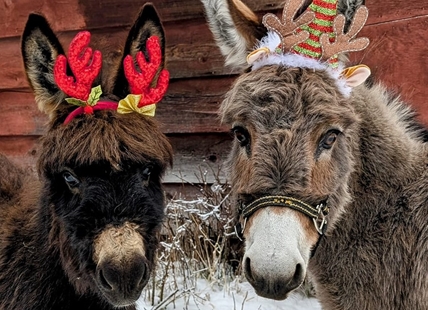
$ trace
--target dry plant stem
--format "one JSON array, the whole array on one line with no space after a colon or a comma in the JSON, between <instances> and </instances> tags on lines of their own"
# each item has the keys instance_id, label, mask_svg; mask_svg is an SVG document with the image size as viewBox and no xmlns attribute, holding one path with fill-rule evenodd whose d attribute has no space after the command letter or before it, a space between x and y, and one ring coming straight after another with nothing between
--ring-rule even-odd
<instances>
[{"instance_id":1,"label":"dry plant stem","mask_svg":"<svg viewBox=\"0 0 428 310\"><path fill-rule=\"evenodd\" d=\"M179 297L187 309L191 297L196 305L203 305L210 300L206 296L198 296L194 291L197 286L198 279L204 278L214 287L222 287L226 289L231 278L235 277L229 258L232 252L230 245L231 239L237 239L233 229L235 218L228 198L230 188L228 184L223 184L218 180L216 184L210 185L205 180L201 180L200 192L202 196L191 201L180 199L171 199L167 206L167 217L161 233L161 246L158 252L158 265L155 282L153 280L150 298L153 306L152 310L160 309L175 303ZM206 171L200 170L199 174L202 178L207 176ZM213 171L217 178L221 174Z\"/></svg>"},{"instance_id":2,"label":"dry plant stem","mask_svg":"<svg viewBox=\"0 0 428 310\"><path fill-rule=\"evenodd\" d=\"M155 307L154 306L153 310L157 310L163 308L161 307L165 307L174 300L173 298L179 290L177 289L172 293L164 300Z\"/></svg>"},{"instance_id":3,"label":"dry plant stem","mask_svg":"<svg viewBox=\"0 0 428 310\"><path fill-rule=\"evenodd\" d=\"M241 310L244 310L244 305L246 301L248 296L248 292L246 292L246 293L243 300L241 307Z\"/></svg>"},{"instance_id":4,"label":"dry plant stem","mask_svg":"<svg viewBox=\"0 0 428 310\"><path fill-rule=\"evenodd\" d=\"M171 260L168 260L165 268L165 272L161 282L160 295L160 299L163 300L164 291L165 287L166 280L168 276L168 272L170 264L171 264Z\"/></svg>"},{"instance_id":5,"label":"dry plant stem","mask_svg":"<svg viewBox=\"0 0 428 310\"><path fill-rule=\"evenodd\" d=\"M232 292L232 296L234 308L232 309L236 310L236 303L234 294Z\"/></svg>"},{"instance_id":6,"label":"dry plant stem","mask_svg":"<svg viewBox=\"0 0 428 310\"><path fill-rule=\"evenodd\" d=\"M156 280L154 275L152 278L152 283L153 287L152 288L151 305L154 306L155 302L155 286L156 288L155 281Z\"/></svg>"}]
</instances>

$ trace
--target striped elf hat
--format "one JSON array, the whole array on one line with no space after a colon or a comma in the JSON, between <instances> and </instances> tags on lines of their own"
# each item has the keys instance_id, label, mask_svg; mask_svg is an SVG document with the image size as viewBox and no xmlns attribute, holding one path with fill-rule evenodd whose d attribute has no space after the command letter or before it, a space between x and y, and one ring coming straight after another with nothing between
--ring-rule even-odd
<instances>
[{"instance_id":1,"label":"striped elf hat","mask_svg":"<svg viewBox=\"0 0 428 310\"><path fill-rule=\"evenodd\" d=\"M321 34L327 34L329 38L330 43L334 42L335 38L335 33L333 24L334 20L337 15L337 0L313 0L313 2L309 5L308 10L314 12L314 19L308 24L303 25L299 28L309 32L309 38L293 47L294 52L311 58L318 59L322 57L323 52L320 40ZM337 54L329 58L328 61L333 68L338 68L338 59Z\"/></svg>"},{"instance_id":2,"label":"striped elf hat","mask_svg":"<svg viewBox=\"0 0 428 310\"><path fill-rule=\"evenodd\" d=\"M313 0L305 12L295 19L293 19L306 0L286 0L281 20L273 13L266 14L263 18L263 24L270 32L276 34L279 41L273 49L269 33L266 38L262 39L260 47L248 55L247 60L250 65L267 57L271 56L275 58L271 61L266 63L274 63L275 59L282 63L284 62L277 56L296 55L303 56L304 59L310 59L308 67L315 62L321 65L326 65L330 68L336 69L338 66L338 54L353 51L358 51L364 49L368 46L369 42L368 38L355 38L366 22L368 15L368 11L366 7L362 5L356 12L348 30L345 34L345 16L337 13L337 0Z\"/></svg>"}]
</instances>

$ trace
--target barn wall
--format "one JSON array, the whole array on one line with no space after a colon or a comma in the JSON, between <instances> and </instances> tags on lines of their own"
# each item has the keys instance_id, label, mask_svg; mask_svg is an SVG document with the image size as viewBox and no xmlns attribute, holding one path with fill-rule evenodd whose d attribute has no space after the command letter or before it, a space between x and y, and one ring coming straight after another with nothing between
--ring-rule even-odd
<instances>
[{"instance_id":1,"label":"barn wall","mask_svg":"<svg viewBox=\"0 0 428 310\"><path fill-rule=\"evenodd\" d=\"M162 125L162 129L170 138L175 150L175 164L164 180L169 184L213 182L217 176L224 180L224 174L218 170L225 158L231 139L227 127L220 125L216 111L224 93L236 77L231 69L223 67L223 61L204 19L202 6L198 0L157 0L155 4L164 23L167 43L167 65L172 77L168 93L157 109L157 118ZM43 133L46 116L38 112L24 74L20 53L20 36L29 13L35 11L45 14L65 47L79 30L90 29L94 39L101 38L109 42L123 42L133 20L144 2L130 0L63 0L59 6L55 0L36 1L32 0L3 1L3 8L0 12L0 108L0 151L8 155L16 162L25 167L33 167L37 154L37 139ZM366 4L370 11L369 19L361 34L371 39L371 45L364 51L352 55L352 60L357 63L364 63L370 66L377 77L394 90L400 93L420 114L421 121L428 126L428 73L428 45L428 7L425 0L409 0L404 4L397 0L367 0ZM281 13L282 1L250 0L244 2L260 15L269 12ZM111 51L112 55L121 52L116 48Z\"/></svg>"}]
</instances>

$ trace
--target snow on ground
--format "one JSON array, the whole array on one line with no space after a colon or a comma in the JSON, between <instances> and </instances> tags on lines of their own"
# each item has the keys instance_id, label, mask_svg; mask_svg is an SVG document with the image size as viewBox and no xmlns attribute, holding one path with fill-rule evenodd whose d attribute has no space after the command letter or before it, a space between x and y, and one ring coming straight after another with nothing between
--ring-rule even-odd
<instances>
[{"instance_id":1,"label":"snow on ground","mask_svg":"<svg viewBox=\"0 0 428 310\"><path fill-rule=\"evenodd\" d=\"M321 306L315 298L308 298L298 293L296 293L283 301L275 301L257 296L254 290L248 282L242 282L234 281L230 283L228 288L214 288L205 280L199 279L195 288L184 291L177 290L165 298L162 302L157 302L153 307L150 301L144 300L144 297L139 299L137 310L156 310L164 309L169 310L173 309L186 310L267 310L321 310Z\"/></svg>"}]
</instances>

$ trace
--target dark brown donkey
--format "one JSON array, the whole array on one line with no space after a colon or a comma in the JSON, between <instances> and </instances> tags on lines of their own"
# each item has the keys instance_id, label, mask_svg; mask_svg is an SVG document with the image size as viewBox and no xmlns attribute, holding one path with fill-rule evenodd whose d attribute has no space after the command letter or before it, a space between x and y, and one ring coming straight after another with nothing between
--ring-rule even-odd
<instances>
[{"instance_id":1,"label":"dark brown donkey","mask_svg":"<svg viewBox=\"0 0 428 310\"><path fill-rule=\"evenodd\" d=\"M22 37L22 52L26 72L40 109L48 114L50 119L46 134L43 136L38 164L39 180L32 180L9 162L4 156L0 157L0 309L8 310L39 309L135 309L134 305L148 281L154 266L154 253L159 241L157 235L164 216L164 196L161 185L161 176L172 160L171 146L153 119L154 105L166 91L169 75L163 68L164 34L158 15L152 5L145 5L129 33L121 62L111 75L109 83L102 83L102 94L98 83L93 83L101 67L101 53L88 48L90 36L88 32L80 32L70 44L67 59L57 38L43 17L36 14L30 15Z\"/></svg>"},{"instance_id":2,"label":"dark brown donkey","mask_svg":"<svg viewBox=\"0 0 428 310\"><path fill-rule=\"evenodd\" d=\"M345 62L337 60L337 54L365 48L369 40L355 37L368 17L365 6L357 10L347 32L343 14L336 17L334 0L314 0L305 13L294 19L303 1L287 0L282 19L270 14L264 16L262 21L239 0L203 0L210 26L222 52L230 65L249 70L238 78L226 96L220 110L222 121L231 125L235 138L229 160L230 180L244 223L245 250L243 266L246 277L259 295L274 299L283 299L302 283L308 271L312 278L323 309L428 309L428 157L427 131L416 122L413 111L397 97L393 96L380 84L364 82L371 72L364 64L344 69ZM256 43L256 49L247 56Z\"/></svg>"}]
</instances>

